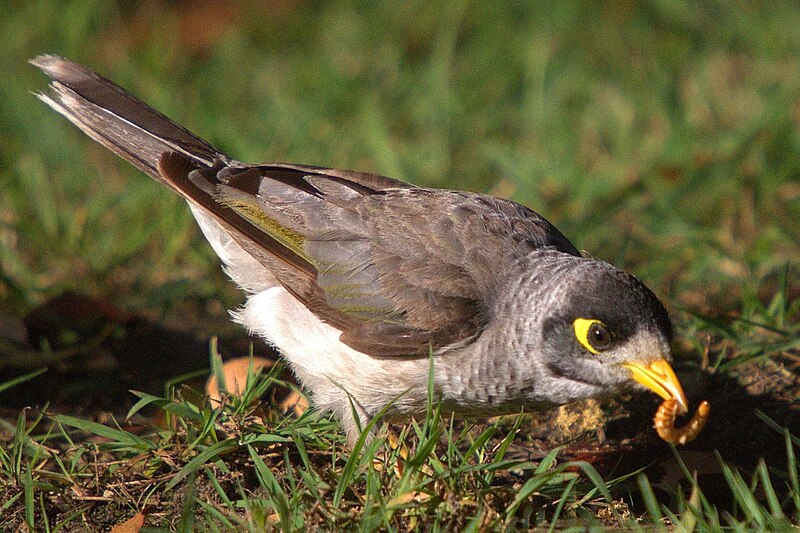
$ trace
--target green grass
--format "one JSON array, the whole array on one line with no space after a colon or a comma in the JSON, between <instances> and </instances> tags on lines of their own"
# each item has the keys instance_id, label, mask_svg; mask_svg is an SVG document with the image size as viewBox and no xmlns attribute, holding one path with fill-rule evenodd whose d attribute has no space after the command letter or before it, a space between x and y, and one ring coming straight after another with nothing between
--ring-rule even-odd
<instances>
[{"instance_id":1,"label":"green grass","mask_svg":"<svg viewBox=\"0 0 800 533\"><path fill-rule=\"evenodd\" d=\"M0 24L0 66L5 74L0 95L0 369L10 373L0 392L16 391L48 360L51 374L72 352L46 346L20 348L4 327L64 290L76 290L138 315L173 322L194 305L203 315L215 301L232 308L242 298L224 277L181 201L88 139L34 98L46 81L26 60L40 53L57 53L94 67L232 155L246 161L288 161L373 171L425 185L488 192L526 203L556 224L577 246L639 275L667 303L676 324L675 352L693 400L711 398L714 418L694 450L719 451L717 474L729 497L718 498L686 470L681 487L658 482L657 468L601 471L587 462L570 462L565 448L536 461L508 461L507 446L534 442L527 418L520 428L507 421L473 427L431 416L401 436L412 451L402 475L370 466L380 449L388 466L399 451L384 451L380 438L350 455L335 424L309 417L293 420L238 404L224 413L210 411L189 388L175 385L162 395L139 393L133 428L91 421L92 413L3 410L0 457L0 527L15 529L28 522L39 532L110 526L145 508L149 528L210 530L317 527L323 529L494 529L535 526L560 530L583 525L653 529L661 517L687 531L783 529L800 522L797 454L800 341L800 10L794 2L438 2L374 3L240 2L221 12L210 2L120 2L31 0L8 7Z\"/></svg>"},{"instance_id":2,"label":"green grass","mask_svg":"<svg viewBox=\"0 0 800 533\"><path fill-rule=\"evenodd\" d=\"M504 432L496 422L479 431L443 418L433 403L424 421L406 426L389 446L385 426L372 441L362 439L351 453L343 447L343 439L333 423L309 413L295 420L247 401L262 394L277 379L275 371L259 377L251 374L245 394L218 411L186 400L182 389L172 389L167 397L139 394L141 400L127 415L133 421L144 407L155 404L168 415L166 425L152 427L145 438L122 428L65 415L19 416L9 448L0 450L0 493L6 496L4 526L27 524L37 531L83 526L90 529L121 522L140 510L148 513L161 530L262 530L275 527L285 530L379 530L404 531L418 527L446 530L611 527L638 530L661 529L670 524L682 531L779 531L792 529L800 512L800 472L795 455L800 440L784 430L786 471L776 472L761 460L749 479L717 456L735 507L721 510L707 498L676 450L672 449L691 490L687 496L680 488L672 492L673 505L660 503L645 473L632 472L604 480L590 462L561 460L558 446L537 461L507 459L506 452L520 429L521 417ZM634 516L626 501L641 496L642 506ZM99 502L106 512L81 515ZM89 503L88 494L100 494Z\"/></svg>"}]
</instances>

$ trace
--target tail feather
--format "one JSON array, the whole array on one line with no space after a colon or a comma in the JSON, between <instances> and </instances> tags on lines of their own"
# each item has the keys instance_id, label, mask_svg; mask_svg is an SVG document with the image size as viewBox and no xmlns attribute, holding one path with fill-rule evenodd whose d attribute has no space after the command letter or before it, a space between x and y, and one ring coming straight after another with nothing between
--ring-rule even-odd
<instances>
[{"instance_id":1,"label":"tail feather","mask_svg":"<svg viewBox=\"0 0 800 533\"><path fill-rule=\"evenodd\" d=\"M102 144L157 180L174 189L174 185L167 182L159 172L159 162L164 154L172 152L183 154L200 166L211 167L218 161L229 162L229 158L205 141L142 102L109 80L82 66L54 55L41 55L30 61L33 65L39 68L52 78L49 92L38 95L40 99L72 122L93 139Z\"/></svg>"},{"instance_id":2,"label":"tail feather","mask_svg":"<svg viewBox=\"0 0 800 533\"><path fill-rule=\"evenodd\" d=\"M315 284L316 270L307 259L288 247L273 235L254 225L232 207L218 201L216 191L221 170L233 163L231 159L186 129L145 104L111 81L80 65L52 55L42 55L30 61L52 78L49 94L38 95L44 102L71 121L89 136L188 200L203 230L223 259L233 265L232 272L243 273L237 281L249 288L274 285L274 276L303 301L323 301L320 288ZM260 274L253 266L254 260L272 274Z\"/></svg>"}]
</instances>

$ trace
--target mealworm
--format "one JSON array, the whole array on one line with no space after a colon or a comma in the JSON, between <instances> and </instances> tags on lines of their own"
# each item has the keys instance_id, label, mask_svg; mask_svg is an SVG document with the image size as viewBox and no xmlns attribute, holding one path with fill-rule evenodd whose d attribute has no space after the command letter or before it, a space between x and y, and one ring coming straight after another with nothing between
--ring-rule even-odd
<instances>
[{"instance_id":1,"label":"mealworm","mask_svg":"<svg viewBox=\"0 0 800 533\"><path fill-rule=\"evenodd\" d=\"M655 427L659 436L666 441L675 444L685 444L695 439L703 429L708 420L710 413L710 404L706 401L701 402L695 414L686 426L680 427L674 426L677 415L678 405L676 399L668 399L663 402L657 411L654 418Z\"/></svg>"}]
</instances>

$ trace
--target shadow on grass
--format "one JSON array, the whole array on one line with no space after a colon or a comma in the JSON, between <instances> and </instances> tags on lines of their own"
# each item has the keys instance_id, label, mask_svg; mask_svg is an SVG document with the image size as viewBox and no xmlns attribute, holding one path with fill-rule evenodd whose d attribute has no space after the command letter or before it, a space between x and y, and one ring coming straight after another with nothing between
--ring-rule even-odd
<instances>
[{"instance_id":1,"label":"shadow on grass","mask_svg":"<svg viewBox=\"0 0 800 533\"><path fill-rule=\"evenodd\" d=\"M176 377L208 369L209 337L219 336L222 355L247 355L252 350L263 357L275 356L274 352L258 339L249 337L225 316L216 323L201 323L188 313L177 319L159 321L121 311L104 301L69 292L48 301L33 310L21 321L14 323L6 317L5 338L0 334L0 383L27 371L47 366L47 372L19 387L0 393L0 408L15 410L50 403L50 409L58 412L87 413L106 411L123 416L136 399L128 392L133 389L156 394L163 393L165 384Z\"/></svg>"}]
</instances>

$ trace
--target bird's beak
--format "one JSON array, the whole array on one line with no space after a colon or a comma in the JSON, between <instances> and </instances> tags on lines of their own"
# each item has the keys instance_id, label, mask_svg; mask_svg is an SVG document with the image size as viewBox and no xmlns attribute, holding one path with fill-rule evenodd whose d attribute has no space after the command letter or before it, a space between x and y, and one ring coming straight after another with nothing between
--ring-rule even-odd
<instances>
[{"instance_id":1,"label":"bird's beak","mask_svg":"<svg viewBox=\"0 0 800 533\"><path fill-rule=\"evenodd\" d=\"M685 394L679 381L673 370L669 364L665 359L660 359L646 366L640 363L622 363L622 366L629 370L633 379L653 391L665 400L674 399L678 402L678 407L681 414L688 412L687 401Z\"/></svg>"}]
</instances>

